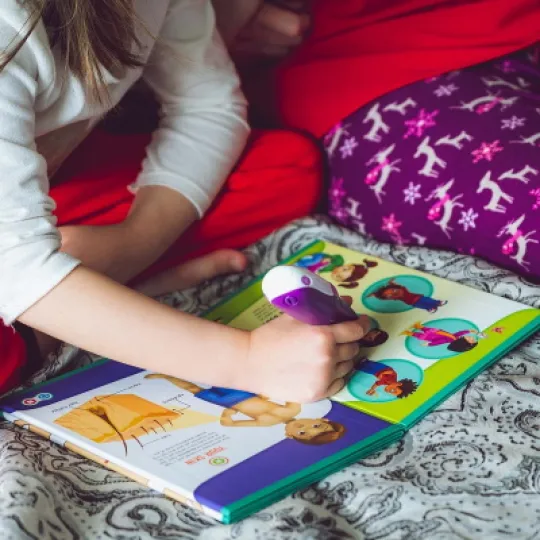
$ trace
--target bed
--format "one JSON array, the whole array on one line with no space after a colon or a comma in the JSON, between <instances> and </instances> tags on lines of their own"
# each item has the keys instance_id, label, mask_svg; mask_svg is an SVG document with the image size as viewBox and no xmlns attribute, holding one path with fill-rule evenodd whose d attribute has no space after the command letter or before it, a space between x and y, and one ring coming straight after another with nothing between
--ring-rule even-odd
<instances>
[{"instance_id":1,"label":"bed","mask_svg":"<svg viewBox=\"0 0 540 540\"><path fill-rule=\"evenodd\" d=\"M418 540L422 539L505 538L533 540L540 537L540 336L535 337L478 377L419 424L401 442L278 503L237 525L223 526L200 514L8 423L0 423L0 539L100 539L142 540L151 539L325 539ZM383 245L333 225L323 218L307 218L286 227L246 250L253 264L247 275L227 277L188 292L169 295L163 300L177 308L196 314L307 243L319 237L540 308L540 288L514 275L467 256L412 247ZM35 382L94 361L90 354L67 347L35 378Z\"/></svg>"}]
</instances>

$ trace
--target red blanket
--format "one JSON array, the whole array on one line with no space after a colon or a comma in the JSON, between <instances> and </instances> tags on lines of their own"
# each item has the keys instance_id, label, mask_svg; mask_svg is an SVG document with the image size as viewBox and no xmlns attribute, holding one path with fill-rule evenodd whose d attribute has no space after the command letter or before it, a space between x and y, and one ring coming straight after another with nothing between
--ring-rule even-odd
<instances>
[{"instance_id":1,"label":"red blanket","mask_svg":"<svg viewBox=\"0 0 540 540\"><path fill-rule=\"evenodd\" d=\"M283 125L306 130L319 137L341 119L367 103L399 87L449 71L483 62L533 44L540 39L540 0L364 0L313 0L314 30L303 47L291 58L271 74L273 84L263 81L264 88L278 91L274 111ZM261 93L254 89L260 103ZM266 108L270 95L264 97Z\"/></svg>"}]
</instances>

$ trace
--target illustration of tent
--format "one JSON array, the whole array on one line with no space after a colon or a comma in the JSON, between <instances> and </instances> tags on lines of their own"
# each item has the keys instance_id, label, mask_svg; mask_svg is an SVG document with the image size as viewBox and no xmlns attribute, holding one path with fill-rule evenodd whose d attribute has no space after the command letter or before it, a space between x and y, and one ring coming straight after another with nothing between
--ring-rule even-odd
<instances>
[{"instance_id":1,"label":"illustration of tent","mask_svg":"<svg viewBox=\"0 0 540 540\"><path fill-rule=\"evenodd\" d=\"M127 447L126 440L134 439L142 446L138 438L152 434L158 434L177 429L215 421L215 417L194 411L176 412L156 404L133 394L117 394L115 395L97 396L84 404L55 420L55 423L97 443L105 443L121 441L127 454Z\"/></svg>"}]
</instances>

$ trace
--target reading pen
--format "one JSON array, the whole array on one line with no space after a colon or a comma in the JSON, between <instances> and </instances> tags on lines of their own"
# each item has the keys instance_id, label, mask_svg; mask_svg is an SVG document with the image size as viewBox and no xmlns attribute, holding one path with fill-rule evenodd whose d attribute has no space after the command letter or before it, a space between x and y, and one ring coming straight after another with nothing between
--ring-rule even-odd
<instances>
[{"instance_id":1,"label":"reading pen","mask_svg":"<svg viewBox=\"0 0 540 540\"><path fill-rule=\"evenodd\" d=\"M265 296L272 304L283 312L301 322L312 325L329 325L349 321L357 320L358 316L350 306L342 299L334 286L319 276L303 268L292 266L279 266L272 269L267 273L262 282L262 289Z\"/></svg>"}]
</instances>

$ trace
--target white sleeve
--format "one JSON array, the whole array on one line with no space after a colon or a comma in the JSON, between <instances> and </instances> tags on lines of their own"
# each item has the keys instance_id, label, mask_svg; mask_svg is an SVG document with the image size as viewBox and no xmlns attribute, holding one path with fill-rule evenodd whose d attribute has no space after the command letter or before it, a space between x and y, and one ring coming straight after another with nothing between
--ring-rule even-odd
<instances>
[{"instance_id":1,"label":"white sleeve","mask_svg":"<svg viewBox=\"0 0 540 540\"><path fill-rule=\"evenodd\" d=\"M147 150L147 156L134 188L151 185L166 186L175 190L191 201L201 216L205 212L217 194L243 151L249 132L247 121L247 107L234 66L216 29L214 12L210 0L171 0L166 20L144 72L144 79L154 91L161 105L161 121Z\"/></svg>"},{"instance_id":2,"label":"white sleeve","mask_svg":"<svg viewBox=\"0 0 540 540\"><path fill-rule=\"evenodd\" d=\"M46 160L36 151L35 136L35 102L39 77L36 58L37 44L26 43L16 56L0 73L0 317L8 325L53 288L78 265L79 261L59 252L61 242L55 219L52 214L55 207L53 200L47 195L49 188ZM0 19L0 49L4 49L3 45L16 36L15 31Z\"/></svg>"}]
</instances>

